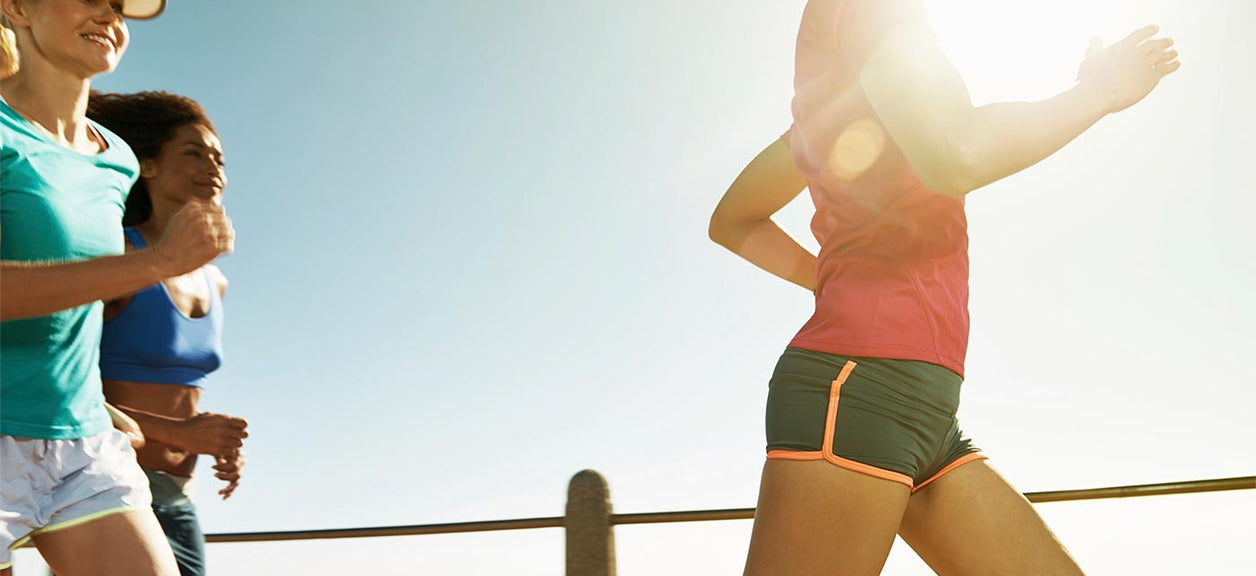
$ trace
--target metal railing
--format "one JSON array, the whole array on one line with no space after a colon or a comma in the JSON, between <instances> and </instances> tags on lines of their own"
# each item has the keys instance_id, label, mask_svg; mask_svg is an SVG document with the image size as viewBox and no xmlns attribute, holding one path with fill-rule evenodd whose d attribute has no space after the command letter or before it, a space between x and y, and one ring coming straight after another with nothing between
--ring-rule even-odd
<instances>
[{"instance_id":1,"label":"metal railing","mask_svg":"<svg viewBox=\"0 0 1256 576\"><path fill-rule=\"evenodd\" d=\"M566 576L613 576L615 572L613 526L620 525L753 519L755 508L746 508L613 514L606 479L594 470L584 470L573 477L569 484L565 516L420 525L314 530L210 534L205 537L210 543L278 541L465 533L546 528L566 528ZM1035 503L1121 498L1256 489L1256 476L1083 489L1024 493L1027 499Z\"/></svg>"}]
</instances>

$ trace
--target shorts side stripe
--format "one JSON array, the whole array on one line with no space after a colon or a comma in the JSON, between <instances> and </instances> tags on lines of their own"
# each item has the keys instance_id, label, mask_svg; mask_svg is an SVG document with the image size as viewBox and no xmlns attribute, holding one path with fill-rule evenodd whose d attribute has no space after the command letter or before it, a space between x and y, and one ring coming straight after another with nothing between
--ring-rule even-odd
<instances>
[{"instance_id":1,"label":"shorts side stripe","mask_svg":"<svg viewBox=\"0 0 1256 576\"><path fill-rule=\"evenodd\" d=\"M135 511L144 510L141 508L125 506L98 512L63 522L45 526L35 530L14 542L9 548L14 549L22 547L34 536L71 528L91 522L108 516Z\"/></svg>"},{"instance_id":2,"label":"shorts side stripe","mask_svg":"<svg viewBox=\"0 0 1256 576\"><path fill-rule=\"evenodd\" d=\"M913 494L944 475L965 464L976 461L988 459L986 455L974 452L962 456L949 464L932 476L913 488L912 491Z\"/></svg>"},{"instance_id":3,"label":"shorts side stripe","mask_svg":"<svg viewBox=\"0 0 1256 576\"><path fill-rule=\"evenodd\" d=\"M871 476L904 484L909 488L913 486L913 479L907 475L879 468L839 457L834 453L833 446L836 418L841 388L856 366L856 362L848 360L837 377L833 381L831 385L826 417L822 449L818 452L779 450L770 450L766 456L770 459L801 460L824 460L836 466Z\"/></svg>"}]
</instances>

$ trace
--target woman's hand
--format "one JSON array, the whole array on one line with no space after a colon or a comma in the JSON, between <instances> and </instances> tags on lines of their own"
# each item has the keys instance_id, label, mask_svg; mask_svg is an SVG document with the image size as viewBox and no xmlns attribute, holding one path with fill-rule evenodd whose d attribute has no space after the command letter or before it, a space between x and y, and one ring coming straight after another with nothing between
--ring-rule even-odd
<instances>
[{"instance_id":1,"label":"woman's hand","mask_svg":"<svg viewBox=\"0 0 1256 576\"><path fill-rule=\"evenodd\" d=\"M143 433L138 423L129 416L113 406L109 403L105 403L105 407L111 419L113 427L127 435L131 445L134 450L138 450L144 447L146 441Z\"/></svg>"},{"instance_id":2,"label":"woman's hand","mask_svg":"<svg viewBox=\"0 0 1256 576\"><path fill-rule=\"evenodd\" d=\"M195 454L205 454L217 457L233 457L243 445L243 439L248 438L247 421L242 418L226 415L206 412L187 418L174 426L173 435L166 442Z\"/></svg>"},{"instance_id":3,"label":"woman's hand","mask_svg":"<svg viewBox=\"0 0 1256 576\"><path fill-rule=\"evenodd\" d=\"M1093 39L1078 73L1078 80L1081 85L1094 90L1103 98L1110 112L1117 112L1129 107L1145 98L1158 84L1161 79L1179 69L1178 52L1173 49L1174 41L1168 38L1151 38L1159 31L1158 27L1153 25L1137 30L1122 40L1106 48L1098 38Z\"/></svg>"},{"instance_id":4,"label":"woman's hand","mask_svg":"<svg viewBox=\"0 0 1256 576\"><path fill-rule=\"evenodd\" d=\"M211 262L220 255L230 253L234 247L234 229L222 206L208 200L192 199L175 213L161 237L151 248L165 266L170 277L187 273Z\"/></svg>"},{"instance_id":5,"label":"woman's hand","mask_svg":"<svg viewBox=\"0 0 1256 576\"><path fill-rule=\"evenodd\" d=\"M228 483L229 484L217 493L225 500L229 498L238 486L242 468L246 463L243 450L236 450L235 453L227 457L216 457L216 463L213 467L216 472L215 477Z\"/></svg>"}]
</instances>

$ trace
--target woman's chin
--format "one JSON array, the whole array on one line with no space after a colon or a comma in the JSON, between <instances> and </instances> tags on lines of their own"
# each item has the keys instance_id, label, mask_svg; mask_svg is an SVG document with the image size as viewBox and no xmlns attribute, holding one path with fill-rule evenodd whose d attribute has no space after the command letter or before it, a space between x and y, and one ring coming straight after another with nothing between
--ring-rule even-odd
<instances>
[{"instance_id":1,"label":"woman's chin","mask_svg":"<svg viewBox=\"0 0 1256 576\"><path fill-rule=\"evenodd\" d=\"M113 54L106 56L99 56L91 58L84 62L84 66L89 72L90 77L111 73L116 69L120 61L120 57Z\"/></svg>"}]
</instances>

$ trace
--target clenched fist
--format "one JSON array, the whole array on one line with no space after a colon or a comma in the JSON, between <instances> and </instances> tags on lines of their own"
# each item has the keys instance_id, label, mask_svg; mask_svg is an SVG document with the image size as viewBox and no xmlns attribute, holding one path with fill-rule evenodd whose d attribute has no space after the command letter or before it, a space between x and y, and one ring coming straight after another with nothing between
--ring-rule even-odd
<instances>
[{"instance_id":1,"label":"clenched fist","mask_svg":"<svg viewBox=\"0 0 1256 576\"><path fill-rule=\"evenodd\" d=\"M230 253L234 247L234 229L222 206L206 199L192 199L173 216L161 238L152 247L165 267L168 276L178 276L195 270L211 262L220 255Z\"/></svg>"},{"instance_id":2,"label":"clenched fist","mask_svg":"<svg viewBox=\"0 0 1256 576\"><path fill-rule=\"evenodd\" d=\"M168 443L192 453L212 455L216 457L233 457L243 445L243 440L248 437L247 422L242 418L207 412L198 414L183 421L177 428L176 437L171 438Z\"/></svg>"}]
</instances>

